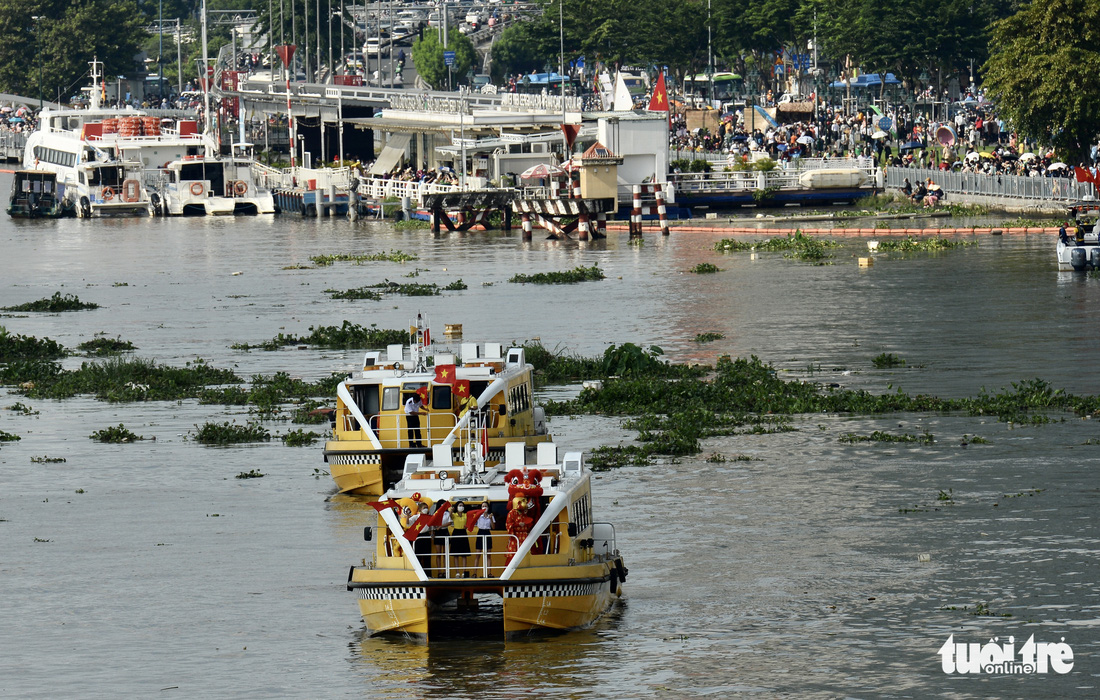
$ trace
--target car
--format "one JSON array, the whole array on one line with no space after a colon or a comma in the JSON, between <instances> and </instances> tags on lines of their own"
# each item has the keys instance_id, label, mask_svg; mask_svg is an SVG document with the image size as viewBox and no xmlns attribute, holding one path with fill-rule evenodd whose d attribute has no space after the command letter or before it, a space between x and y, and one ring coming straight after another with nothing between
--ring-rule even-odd
<instances>
[{"instance_id":1,"label":"car","mask_svg":"<svg viewBox=\"0 0 1100 700\"><path fill-rule=\"evenodd\" d=\"M371 37L366 40L363 51L368 56L385 56L389 55L389 47L388 43L383 43L377 38Z\"/></svg>"}]
</instances>

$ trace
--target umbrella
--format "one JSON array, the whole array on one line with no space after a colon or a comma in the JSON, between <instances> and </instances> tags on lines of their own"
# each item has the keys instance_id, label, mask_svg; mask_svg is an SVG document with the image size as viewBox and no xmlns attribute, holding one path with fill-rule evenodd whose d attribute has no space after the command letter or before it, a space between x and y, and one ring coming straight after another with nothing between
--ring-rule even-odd
<instances>
[{"instance_id":1,"label":"umbrella","mask_svg":"<svg viewBox=\"0 0 1100 700\"><path fill-rule=\"evenodd\" d=\"M913 140L901 145L899 150L909 150L918 149L923 147L923 143L918 140Z\"/></svg>"},{"instance_id":2,"label":"umbrella","mask_svg":"<svg viewBox=\"0 0 1100 700\"><path fill-rule=\"evenodd\" d=\"M966 160L974 162L980 160L980 154L977 152L969 152L965 157Z\"/></svg>"},{"instance_id":3,"label":"umbrella","mask_svg":"<svg viewBox=\"0 0 1100 700\"><path fill-rule=\"evenodd\" d=\"M1029 161L1037 158L1036 154L1029 152L1022 154L1017 158L1022 161Z\"/></svg>"},{"instance_id":4,"label":"umbrella","mask_svg":"<svg viewBox=\"0 0 1100 700\"><path fill-rule=\"evenodd\" d=\"M1066 164L1062 162L1056 162L1047 167L1048 170L1058 170L1067 168Z\"/></svg>"},{"instance_id":5,"label":"umbrella","mask_svg":"<svg viewBox=\"0 0 1100 700\"><path fill-rule=\"evenodd\" d=\"M573 159L571 158L562 163L561 167L564 172L569 173L577 171L580 167L578 163L575 163Z\"/></svg>"},{"instance_id":6,"label":"umbrella","mask_svg":"<svg viewBox=\"0 0 1100 700\"><path fill-rule=\"evenodd\" d=\"M885 138L889 135L886 132L880 129L875 131L872 135L871 138L876 140L880 140Z\"/></svg>"},{"instance_id":7,"label":"umbrella","mask_svg":"<svg viewBox=\"0 0 1100 700\"><path fill-rule=\"evenodd\" d=\"M993 159L994 155L990 153L984 152L982 152L979 154L981 158L989 159Z\"/></svg>"},{"instance_id":8,"label":"umbrella","mask_svg":"<svg viewBox=\"0 0 1100 700\"><path fill-rule=\"evenodd\" d=\"M813 144L814 140L811 136L807 135L803 135L796 139L797 143L808 145Z\"/></svg>"},{"instance_id":9,"label":"umbrella","mask_svg":"<svg viewBox=\"0 0 1100 700\"><path fill-rule=\"evenodd\" d=\"M543 179L562 175L564 172L561 168L548 164L538 164L527 169L520 175L521 179Z\"/></svg>"},{"instance_id":10,"label":"umbrella","mask_svg":"<svg viewBox=\"0 0 1100 700\"><path fill-rule=\"evenodd\" d=\"M13 108L9 106L3 106L5 107L0 107L0 112L11 112Z\"/></svg>"},{"instance_id":11,"label":"umbrella","mask_svg":"<svg viewBox=\"0 0 1100 700\"><path fill-rule=\"evenodd\" d=\"M20 123L24 121L25 120L21 117L11 117L8 122L15 123Z\"/></svg>"},{"instance_id":12,"label":"umbrella","mask_svg":"<svg viewBox=\"0 0 1100 700\"><path fill-rule=\"evenodd\" d=\"M736 135L731 138L731 141L742 142L746 141L749 138L745 135L741 134L742 135Z\"/></svg>"},{"instance_id":13,"label":"umbrella","mask_svg":"<svg viewBox=\"0 0 1100 700\"><path fill-rule=\"evenodd\" d=\"M944 125L940 125L936 131L936 141L942 145L947 146L955 145L956 137L955 131L951 127Z\"/></svg>"},{"instance_id":14,"label":"umbrella","mask_svg":"<svg viewBox=\"0 0 1100 700\"><path fill-rule=\"evenodd\" d=\"M776 147L777 151L784 152L789 149L787 148L789 147L785 144L778 144Z\"/></svg>"}]
</instances>

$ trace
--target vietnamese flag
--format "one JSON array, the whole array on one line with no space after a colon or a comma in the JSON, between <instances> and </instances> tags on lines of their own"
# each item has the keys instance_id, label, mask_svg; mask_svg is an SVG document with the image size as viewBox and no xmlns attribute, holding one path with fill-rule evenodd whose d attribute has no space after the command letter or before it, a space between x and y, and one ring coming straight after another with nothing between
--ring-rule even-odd
<instances>
[{"instance_id":1,"label":"vietnamese flag","mask_svg":"<svg viewBox=\"0 0 1100 700\"><path fill-rule=\"evenodd\" d=\"M367 503L380 513L388 509L395 508L400 509L400 505L394 499L389 499L385 501L378 501Z\"/></svg>"},{"instance_id":2,"label":"vietnamese flag","mask_svg":"<svg viewBox=\"0 0 1100 700\"><path fill-rule=\"evenodd\" d=\"M452 385L452 393L462 399L464 399L470 395L470 380L457 380Z\"/></svg>"},{"instance_id":3,"label":"vietnamese flag","mask_svg":"<svg viewBox=\"0 0 1100 700\"><path fill-rule=\"evenodd\" d=\"M648 108L649 111L661 111L668 112L670 110L663 71L659 76L654 88Z\"/></svg>"},{"instance_id":4,"label":"vietnamese flag","mask_svg":"<svg viewBox=\"0 0 1100 700\"><path fill-rule=\"evenodd\" d=\"M410 542L415 541L422 530L428 527L439 527L442 523L443 514L449 509L451 504L445 501L430 517L419 516L414 524L407 529L403 535Z\"/></svg>"},{"instance_id":5,"label":"vietnamese flag","mask_svg":"<svg viewBox=\"0 0 1100 700\"><path fill-rule=\"evenodd\" d=\"M443 364L435 366L435 374L434 383L439 384L454 385L456 374L456 364Z\"/></svg>"}]
</instances>

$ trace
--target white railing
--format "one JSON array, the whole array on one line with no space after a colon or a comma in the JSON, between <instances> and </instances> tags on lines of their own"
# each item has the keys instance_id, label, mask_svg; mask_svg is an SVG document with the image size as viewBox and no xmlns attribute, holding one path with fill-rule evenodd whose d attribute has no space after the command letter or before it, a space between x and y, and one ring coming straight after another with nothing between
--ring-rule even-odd
<instances>
[{"instance_id":1,"label":"white railing","mask_svg":"<svg viewBox=\"0 0 1100 700\"><path fill-rule=\"evenodd\" d=\"M441 529L435 533L421 532L417 538L428 538L431 542L431 553L418 554L419 563L430 578L444 578L448 579L465 578L468 572L470 578L497 578L505 571L509 540L514 542L518 550L520 542L516 536L502 533L487 535L478 535L456 531L459 537L466 536L470 554L453 554L451 550L455 535L444 536ZM538 536L537 550L532 552L534 556L559 554L561 550L562 531L545 532ZM393 534L387 531L384 552L389 556L401 556L400 546ZM607 544L601 537L594 537L597 550ZM613 531L609 544L614 545ZM481 554L488 548L489 556Z\"/></svg>"},{"instance_id":2,"label":"white railing","mask_svg":"<svg viewBox=\"0 0 1100 700\"><path fill-rule=\"evenodd\" d=\"M1067 202L1077 201L1096 192L1090 183L1078 183L1072 178L1031 177L1001 174L997 175L943 171L931 169L892 167L887 169L886 186L900 189L907 177L913 186L930 178L949 194L963 194L996 197L1016 200L1027 199L1046 201Z\"/></svg>"},{"instance_id":3,"label":"white railing","mask_svg":"<svg viewBox=\"0 0 1100 700\"><path fill-rule=\"evenodd\" d=\"M432 182L428 183L413 181L409 181L375 178L371 177L361 181L359 189L360 196L375 200L382 200L390 198L402 199L406 197L417 203L422 203L423 196L427 194L436 194L461 191L459 186Z\"/></svg>"}]
</instances>

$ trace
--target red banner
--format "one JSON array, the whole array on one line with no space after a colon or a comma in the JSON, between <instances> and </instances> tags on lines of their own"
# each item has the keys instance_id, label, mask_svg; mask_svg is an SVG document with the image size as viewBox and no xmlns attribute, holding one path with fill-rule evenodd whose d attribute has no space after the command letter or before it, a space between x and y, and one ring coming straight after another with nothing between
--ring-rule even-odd
<instances>
[{"instance_id":1,"label":"red banner","mask_svg":"<svg viewBox=\"0 0 1100 700\"><path fill-rule=\"evenodd\" d=\"M285 66L289 67L296 50L296 45L280 45L275 47L277 55L279 56Z\"/></svg>"},{"instance_id":2,"label":"red banner","mask_svg":"<svg viewBox=\"0 0 1100 700\"><path fill-rule=\"evenodd\" d=\"M579 133L581 125L562 124L561 129L565 137L568 147L571 149Z\"/></svg>"}]
</instances>

